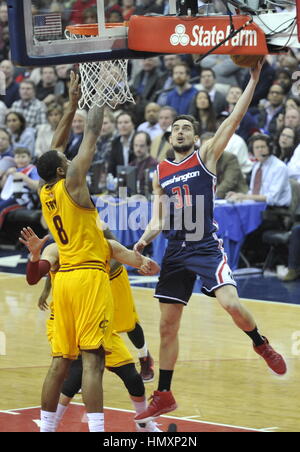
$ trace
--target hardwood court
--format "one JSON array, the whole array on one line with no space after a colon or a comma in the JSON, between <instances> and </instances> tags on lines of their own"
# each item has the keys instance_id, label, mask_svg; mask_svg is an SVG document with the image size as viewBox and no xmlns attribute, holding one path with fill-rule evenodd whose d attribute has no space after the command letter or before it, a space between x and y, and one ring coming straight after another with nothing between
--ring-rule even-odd
<instances>
[{"instance_id":1,"label":"hardwood court","mask_svg":"<svg viewBox=\"0 0 300 452\"><path fill-rule=\"evenodd\" d=\"M245 305L249 308L255 317L261 332L267 336L274 347L286 357L289 372L283 377L277 377L270 372L262 359L253 352L249 339L235 327L226 312L213 300L207 297L195 294L185 310L181 327L181 338L180 355L175 374L173 389L179 408L170 415L195 420L204 422L275 431L300 431L300 407L299 388L300 366L299 362L300 346L300 309L298 305L253 301L245 301ZM50 361L49 348L45 334L45 324L48 314L38 310L37 303L43 284L31 287L27 285L24 276L0 273L0 331L4 332L6 337L6 356L0 356L0 374L1 390L0 411L39 406L41 387ZM158 332L159 310L157 301L152 297L153 291L149 289L133 288L136 303L149 347L158 368L158 354L159 336ZM126 391L116 376L106 372L104 381L106 406L123 410L133 410ZM146 386L148 395L156 388L157 379ZM129 345L135 357L135 350ZM75 400L81 402L79 395ZM130 344L125 334L126 343Z\"/></svg>"}]
</instances>

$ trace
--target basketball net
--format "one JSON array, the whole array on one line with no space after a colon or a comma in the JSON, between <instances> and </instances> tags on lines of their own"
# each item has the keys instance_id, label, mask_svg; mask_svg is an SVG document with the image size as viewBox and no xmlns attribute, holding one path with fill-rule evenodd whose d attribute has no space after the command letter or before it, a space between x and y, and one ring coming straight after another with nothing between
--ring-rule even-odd
<instances>
[{"instance_id":1,"label":"basketball net","mask_svg":"<svg viewBox=\"0 0 300 452\"><path fill-rule=\"evenodd\" d=\"M128 84L127 67L128 69L128 60L124 59L118 60L109 60L94 62L86 62L78 64L81 78L81 87L82 95L78 105L80 109L87 107L90 109L95 105L99 107L106 105L113 109L119 105L128 102L135 103ZM86 39L95 37L77 33L73 33L67 28L65 32L67 39L72 40L85 38ZM79 32L79 26L77 26Z\"/></svg>"}]
</instances>

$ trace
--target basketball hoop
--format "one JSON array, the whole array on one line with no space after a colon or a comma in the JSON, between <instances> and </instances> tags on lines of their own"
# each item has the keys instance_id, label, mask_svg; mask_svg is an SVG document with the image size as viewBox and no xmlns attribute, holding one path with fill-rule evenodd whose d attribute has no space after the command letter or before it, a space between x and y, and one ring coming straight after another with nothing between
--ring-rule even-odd
<instances>
[{"instance_id":1,"label":"basketball hoop","mask_svg":"<svg viewBox=\"0 0 300 452\"><path fill-rule=\"evenodd\" d=\"M127 73L128 63L128 59L118 59L114 60L106 60L95 62L86 62L78 64L81 78L81 86L82 96L79 102L79 108L89 107L89 109L95 105L99 107L106 105L114 109L120 104L127 102L134 102L128 83L128 78ZM86 24L82 25L66 26L65 36L70 40L95 38L98 34L98 24ZM127 26L127 23L113 23L105 25L107 28L119 26Z\"/></svg>"}]
</instances>

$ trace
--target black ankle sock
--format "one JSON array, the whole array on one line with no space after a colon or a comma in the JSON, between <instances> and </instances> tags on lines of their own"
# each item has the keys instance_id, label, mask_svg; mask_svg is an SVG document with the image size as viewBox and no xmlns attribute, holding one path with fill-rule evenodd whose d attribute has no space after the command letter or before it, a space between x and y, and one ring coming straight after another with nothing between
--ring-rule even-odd
<instances>
[{"instance_id":1,"label":"black ankle sock","mask_svg":"<svg viewBox=\"0 0 300 452\"><path fill-rule=\"evenodd\" d=\"M159 378L158 391L170 391L172 377L174 371L172 370L164 370L160 369L159 372Z\"/></svg>"},{"instance_id":2,"label":"black ankle sock","mask_svg":"<svg viewBox=\"0 0 300 452\"><path fill-rule=\"evenodd\" d=\"M265 343L265 341L263 337L260 334L257 329L257 327L255 327L255 329L251 331L244 331L252 340L255 346L259 346Z\"/></svg>"}]
</instances>

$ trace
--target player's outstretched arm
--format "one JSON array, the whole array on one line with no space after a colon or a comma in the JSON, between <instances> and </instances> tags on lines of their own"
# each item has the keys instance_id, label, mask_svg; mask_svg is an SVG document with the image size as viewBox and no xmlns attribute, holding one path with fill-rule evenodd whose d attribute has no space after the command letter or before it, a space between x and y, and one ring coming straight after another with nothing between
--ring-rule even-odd
<instances>
[{"instance_id":1,"label":"player's outstretched arm","mask_svg":"<svg viewBox=\"0 0 300 452\"><path fill-rule=\"evenodd\" d=\"M202 151L204 155L212 154L214 160L218 160L226 147L228 143L247 111L251 102L257 84L259 80L261 69L265 60L262 58L257 64L255 68L251 69L251 76L247 86L234 108L229 117L221 124L213 138L207 141L203 146ZM207 156L209 160L211 156Z\"/></svg>"},{"instance_id":2,"label":"player's outstretched arm","mask_svg":"<svg viewBox=\"0 0 300 452\"><path fill-rule=\"evenodd\" d=\"M135 251L129 250L118 242L114 240L107 240L110 246L112 251L112 257L119 262L123 264L131 266L139 269L142 274L150 276L159 273L160 267L156 262L151 259L146 257Z\"/></svg>"},{"instance_id":3,"label":"player's outstretched arm","mask_svg":"<svg viewBox=\"0 0 300 452\"><path fill-rule=\"evenodd\" d=\"M64 153L68 142L69 137L72 124L76 111L78 107L78 103L81 96L81 93L79 81L79 75L71 71L70 77L69 96L69 102L63 115L54 133L51 144L51 150L56 150Z\"/></svg>"}]
</instances>

